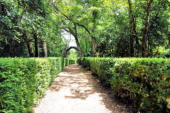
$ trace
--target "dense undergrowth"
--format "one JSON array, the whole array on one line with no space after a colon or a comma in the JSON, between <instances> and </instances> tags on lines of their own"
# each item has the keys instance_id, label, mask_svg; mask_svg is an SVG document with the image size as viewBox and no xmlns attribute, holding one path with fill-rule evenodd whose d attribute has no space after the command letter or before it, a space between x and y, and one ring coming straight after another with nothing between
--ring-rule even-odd
<instances>
[{"instance_id":1,"label":"dense undergrowth","mask_svg":"<svg viewBox=\"0 0 170 113\"><path fill-rule=\"evenodd\" d=\"M102 83L106 85L111 87L111 91L112 90L114 95L124 100L133 106L136 110L136 111L152 113L168 113L170 110L170 77L170 59L166 58L112 58L92 58L88 57L86 58L82 58L78 60L78 63L88 68L93 72L91 73L98 75L98 76Z\"/></svg>"},{"instance_id":2,"label":"dense undergrowth","mask_svg":"<svg viewBox=\"0 0 170 113\"><path fill-rule=\"evenodd\" d=\"M57 57L59 58L0 58L0 113L27 113L31 111L35 103L39 101L39 100L44 94L49 85L50 85L56 76L63 68L65 66L72 63L76 63L72 60L61 58Z\"/></svg>"}]
</instances>

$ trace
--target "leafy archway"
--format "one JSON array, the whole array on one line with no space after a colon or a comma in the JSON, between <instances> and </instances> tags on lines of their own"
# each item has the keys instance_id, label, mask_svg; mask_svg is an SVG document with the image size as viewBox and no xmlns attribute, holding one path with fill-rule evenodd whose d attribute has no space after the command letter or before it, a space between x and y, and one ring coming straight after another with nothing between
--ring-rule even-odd
<instances>
[{"instance_id":1,"label":"leafy archway","mask_svg":"<svg viewBox=\"0 0 170 113\"><path fill-rule=\"evenodd\" d=\"M68 54L71 49L73 49L77 51L78 52L78 56L81 57L81 53L79 49L76 47L72 46L70 47L65 50L64 57L67 57Z\"/></svg>"}]
</instances>

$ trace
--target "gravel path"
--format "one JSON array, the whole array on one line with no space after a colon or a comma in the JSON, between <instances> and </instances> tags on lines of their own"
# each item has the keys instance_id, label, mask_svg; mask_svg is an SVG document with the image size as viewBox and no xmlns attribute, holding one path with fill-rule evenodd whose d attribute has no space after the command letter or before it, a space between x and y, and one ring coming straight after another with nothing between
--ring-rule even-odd
<instances>
[{"instance_id":1,"label":"gravel path","mask_svg":"<svg viewBox=\"0 0 170 113\"><path fill-rule=\"evenodd\" d=\"M101 86L99 82L95 77L91 75L91 72L85 70L79 66L75 64L74 65L70 65L64 68L64 69L58 76L49 88L44 97L38 106L34 108L34 113L130 113L128 109L126 106L116 101L113 96L111 96L110 92Z\"/></svg>"}]
</instances>

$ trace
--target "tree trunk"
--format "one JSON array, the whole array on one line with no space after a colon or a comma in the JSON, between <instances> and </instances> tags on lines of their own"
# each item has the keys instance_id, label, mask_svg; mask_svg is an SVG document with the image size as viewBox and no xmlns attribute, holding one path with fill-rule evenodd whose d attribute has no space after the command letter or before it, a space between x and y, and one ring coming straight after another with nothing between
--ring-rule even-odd
<instances>
[{"instance_id":1,"label":"tree trunk","mask_svg":"<svg viewBox=\"0 0 170 113\"><path fill-rule=\"evenodd\" d=\"M149 26L149 19L151 11L151 7L153 0L149 0L149 2L147 4L147 10L146 8L147 14L145 20L145 25L143 33L142 44L142 57L146 57L146 49L147 47L146 46L147 34Z\"/></svg>"},{"instance_id":2,"label":"tree trunk","mask_svg":"<svg viewBox=\"0 0 170 113\"><path fill-rule=\"evenodd\" d=\"M38 38L35 32L34 35L34 42L35 46L34 44L35 48L35 57L39 57L39 43Z\"/></svg>"},{"instance_id":3,"label":"tree trunk","mask_svg":"<svg viewBox=\"0 0 170 113\"><path fill-rule=\"evenodd\" d=\"M95 11L93 11L93 24L92 35L91 33L92 37L91 35L91 43L92 41L91 45L92 43L91 53L94 58L96 55L96 38L94 34L96 29L96 24L97 12Z\"/></svg>"},{"instance_id":4,"label":"tree trunk","mask_svg":"<svg viewBox=\"0 0 170 113\"><path fill-rule=\"evenodd\" d=\"M136 19L134 19L135 23L134 21L134 30L136 43L136 52L137 50L136 55L137 56L139 56L140 46L139 47L139 42L136 30Z\"/></svg>"},{"instance_id":5,"label":"tree trunk","mask_svg":"<svg viewBox=\"0 0 170 113\"><path fill-rule=\"evenodd\" d=\"M33 48L31 42L32 41L29 41L26 34L24 33L23 32L23 37L24 37L26 42L29 54L30 57L34 57Z\"/></svg>"},{"instance_id":6,"label":"tree trunk","mask_svg":"<svg viewBox=\"0 0 170 113\"><path fill-rule=\"evenodd\" d=\"M130 37L130 56L133 57L134 55L134 34L133 30L134 24L133 26L134 22L133 24L134 20L134 18L132 10L132 7L131 0L128 0L129 6L129 15L130 23L129 21L130 25L130 34L131 32Z\"/></svg>"},{"instance_id":7,"label":"tree trunk","mask_svg":"<svg viewBox=\"0 0 170 113\"><path fill-rule=\"evenodd\" d=\"M130 36L130 56L133 57L134 55L134 37L132 36Z\"/></svg>"},{"instance_id":8,"label":"tree trunk","mask_svg":"<svg viewBox=\"0 0 170 113\"><path fill-rule=\"evenodd\" d=\"M27 47L29 52L29 56L32 57L34 57L32 45L30 41L25 42L27 43Z\"/></svg>"},{"instance_id":9,"label":"tree trunk","mask_svg":"<svg viewBox=\"0 0 170 113\"><path fill-rule=\"evenodd\" d=\"M47 48L46 41L44 40L42 41L43 51L43 55L44 57L48 57Z\"/></svg>"},{"instance_id":10,"label":"tree trunk","mask_svg":"<svg viewBox=\"0 0 170 113\"><path fill-rule=\"evenodd\" d=\"M92 46L91 53L94 58L96 55L96 42L95 37L92 37L91 39L92 43Z\"/></svg>"},{"instance_id":11,"label":"tree trunk","mask_svg":"<svg viewBox=\"0 0 170 113\"><path fill-rule=\"evenodd\" d=\"M136 22L135 17L132 10L132 1L130 0L128 0L129 8L129 16L130 22L129 20L130 28L130 34L131 32L130 37L130 56L133 57L135 52L134 51L134 39L136 41L136 45L137 53L138 54L139 49L139 45L136 29Z\"/></svg>"},{"instance_id":12,"label":"tree trunk","mask_svg":"<svg viewBox=\"0 0 170 113\"><path fill-rule=\"evenodd\" d=\"M80 58L82 56L82 52L80 46L79 40L78 39L78 35L77 26L78 25L74 24L74 29L75 31L74 35L77 46L77 47L79 51L78 50L79 53Z\"/></svg>"}]
</instances>

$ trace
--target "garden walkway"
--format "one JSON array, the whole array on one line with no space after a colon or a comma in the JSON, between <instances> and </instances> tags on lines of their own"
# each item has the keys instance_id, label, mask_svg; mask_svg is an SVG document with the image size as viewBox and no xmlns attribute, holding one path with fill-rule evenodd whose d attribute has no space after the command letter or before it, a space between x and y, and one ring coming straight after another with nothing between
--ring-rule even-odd
<instances>
[{"instance_id":1,"label":"garden walkway","mask_svg":"<svg viewBox=\"0 0 170 113\"><path fill-rule=\"evenodd\" d=\"M38 106L34 108L34 113L129 113L130 110L124 105L120 103L111 95L110 91L101 86L101 85L97 79L93 75L92 76L90 71L87 71L82 68L78 65L75 64L67 66L64 69L58 76L49 88L44 97Z\"/></svg>"}]
</instances>

